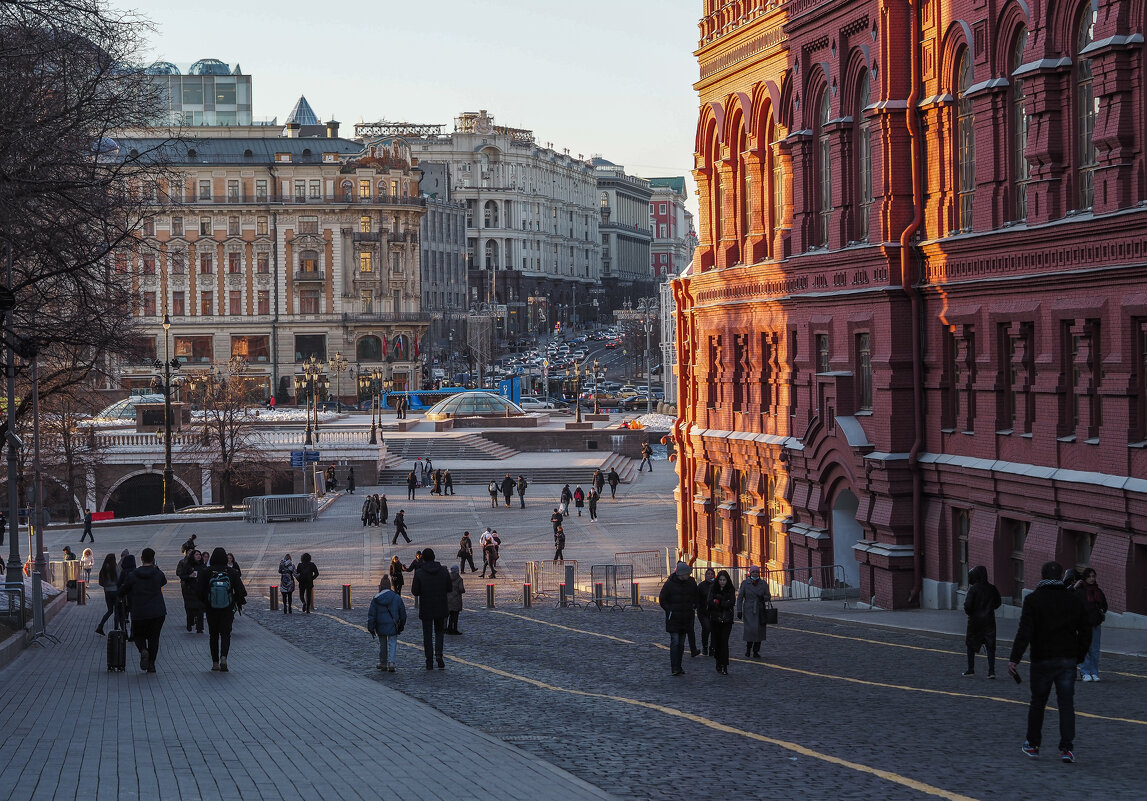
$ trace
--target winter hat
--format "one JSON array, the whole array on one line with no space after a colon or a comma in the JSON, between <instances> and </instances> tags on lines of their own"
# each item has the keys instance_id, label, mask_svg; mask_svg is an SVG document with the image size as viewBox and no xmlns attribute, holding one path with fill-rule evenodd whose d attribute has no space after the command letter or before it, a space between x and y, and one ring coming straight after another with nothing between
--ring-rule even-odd
<instances>
[{"instance_id":1,"label":"winter hat","mask_svg":"<svg viewBox=\"0 0 1147 801\"><path fill-rule=\"evenodd\" d=\"M676 568L676 573L679 577L683 577L688 576L691 572L689 565L683 561L678 561Z\"/></svg>"},{"instance_id":2,"label":"winter hat","mask_svg":"<svg viewBox=\"0 0 1147 801\"><path fill-rule=\"evenodd\" d=\"M759 578L761 572L760 568L756 566L752 566L749 570L749 576L752 577Z\"/></svg>"},{"instance_id":3,"label":"winter hat","mask_svg":"<svg viewBox=\"0 0 1147 801\"><path fill-rule=\"evenodd\" d=\"M422 550L422 558L423 562L431 562L435 561L435 554L432 548L426 548Z\"/></svg>"}]
</instances>

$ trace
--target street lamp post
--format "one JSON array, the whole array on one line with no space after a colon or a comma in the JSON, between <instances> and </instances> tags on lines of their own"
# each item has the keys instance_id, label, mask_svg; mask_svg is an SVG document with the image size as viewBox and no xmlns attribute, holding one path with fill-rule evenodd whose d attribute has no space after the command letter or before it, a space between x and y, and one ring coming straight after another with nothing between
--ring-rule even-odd
<instances>
[{"instance_id":1,"label":"street lamp post","mask_svg":"<svg viewBox=\"0 0 1147 801\"><path fill-rule=\"evenodd\" d=\"M574 400L576 407L576 423L582 423L582 414L580 398L580 364L575 361L572 372L573 392ZM570 370L566 371L567 381L570 377Z\"/></svg>"},{"instance_id":2,"label":"street lamp post","mask_svg":"<svg viewBox=\"0 0 1147 801\"><path fill-rule=\"evenodd\" d=\"M600 392L600 383L601 377L599 374L599 361L595 358L593 362L593 384L594 406L594 415L599 415L598 403L598 399Z\"/></svg>"},{"instance_id":3,"label":"street lamp post","mask_svg":"<svg viewBox=\"0 0 1147 801\"><path fill-rule=\"evenodd\" d=\"M370 380L371 394L371 408L372 418L370 438L370 444L377 444L377 432L376 415L379 426L381 423L381 417L382 413L381 406L380 390L383 374L382 370L378 368L374 368L368 375Z\"/></svg>"},{"instance_id":4,"label":"street lamp post","mask_svg":"<svg viewBox=\"0 0 1147 801\"><path fill-rule=\"evenodd\" d=\"M307 423L305 433L304 445L311 445L318 440L318 415L316 389L318 378L322 373L323 363L313 354L302 362L302 368L308 392ZM314 409L314 424L312 429L311 410L312 405Z\"/></svg>"},{"instance_id":5,"label":"street lamp post","mask_svg":"<svg viewBox=\"0 0 1147 801\"><path fill-rule=\"evenodd\" d=\"M336 410L341 409L341 374L347 370L350 366L349 362L346 358L341 356L341 353L336 352L336 354L328 360L328 365L331 371L335 373L336 377Z\"/></svg>"},{"instance_id":6,"label":"street lamp post","mask_svg":"<svg viewBox=\"0 0 1147 801\"><path fill-rule=\"evenodd\" d=\"M172 454L172 421L171 394L174 387L173 372L179 370L180 364L177 358L170 358L169 345L171 320L165 311L162 324L165 335L165 358L162 362L156 361L155 368L160 372L162 384L161 388L164 401L164 468L162 476L163 488L163 514L174 514Z\"/></svg>"}]
</instances>

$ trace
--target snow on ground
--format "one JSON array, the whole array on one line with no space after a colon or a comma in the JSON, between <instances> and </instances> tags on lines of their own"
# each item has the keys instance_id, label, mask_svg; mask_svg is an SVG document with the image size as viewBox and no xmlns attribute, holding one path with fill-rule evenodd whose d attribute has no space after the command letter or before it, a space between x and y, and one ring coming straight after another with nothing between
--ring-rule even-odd
<instances>
[{"instance_id":1,"label":"snow on ground","mask_svg":"<svg viewBox=\"0 0 1147 801\"><path fill-rule=\"evenodd\" d=\"M652 413L639 416L634 419L644 428L658 430L671 430L676 418L669 415L658 413Z\"/></svg>"}]
</instances>

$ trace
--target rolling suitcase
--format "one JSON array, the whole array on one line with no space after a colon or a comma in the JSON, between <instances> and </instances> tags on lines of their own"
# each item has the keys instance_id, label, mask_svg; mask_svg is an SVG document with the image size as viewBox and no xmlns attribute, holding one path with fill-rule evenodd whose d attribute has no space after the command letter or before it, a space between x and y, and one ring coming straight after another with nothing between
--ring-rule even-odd
<instances>
[{"instance_id":1,"label":"rolling suitcase","mask_svg":"<svg viewBox=\"0 0 1147 801\"><path fill-rule=\"evenodd\" d=\"M115 627L107 636L107 671L124 671L126 667L127 632L123 628Z\"/></svg>"}]
</instances>

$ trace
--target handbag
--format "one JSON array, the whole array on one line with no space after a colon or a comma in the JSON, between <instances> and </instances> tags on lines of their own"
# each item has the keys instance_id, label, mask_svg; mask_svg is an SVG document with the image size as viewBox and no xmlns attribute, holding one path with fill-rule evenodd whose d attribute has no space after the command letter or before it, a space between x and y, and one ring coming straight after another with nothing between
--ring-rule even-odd
<instances>
[{"instance_id":1,"label":"handbag","mask_svg":"<svg viewBox=\"0 0 1147 801\"><path fill-rule=\"evenodd\" d=\"M772 603L770 598L765 601L765 605L763 619L767 625L775 625L778 621L778 612L776 608Z\"/></svg>"}]
</instances>

